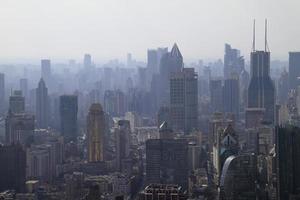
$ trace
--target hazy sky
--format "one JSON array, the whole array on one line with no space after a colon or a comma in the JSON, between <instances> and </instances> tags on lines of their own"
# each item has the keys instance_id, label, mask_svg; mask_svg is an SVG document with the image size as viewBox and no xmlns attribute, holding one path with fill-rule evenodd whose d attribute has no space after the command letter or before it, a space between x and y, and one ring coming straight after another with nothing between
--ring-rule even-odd
<instances>
[{"instance_id":1,"label":"hazy sky","mask_svg":"<svg viewBox=\"0 0 300 200\"><path fill-rule=\"evenodd\" d=\"M251 49L252 37L252 21L256 17L257 27L257 47L263 48L263 34L264 19L269 18L269 45L273 58L287 59L288 51L300 50L300 0L295 0L0 0L0 61L12 59L39 59L44 56L53 59L82 59L84 53L91 53L96 60L115 58L125 59L126 53L131 52L136 59L146 60L146 48L155 48L159 46L170 46L176 41L185 59L212 58L223 57L224 43L227 42L240 49L247 58Z\"/></svg>"}]
</instances>

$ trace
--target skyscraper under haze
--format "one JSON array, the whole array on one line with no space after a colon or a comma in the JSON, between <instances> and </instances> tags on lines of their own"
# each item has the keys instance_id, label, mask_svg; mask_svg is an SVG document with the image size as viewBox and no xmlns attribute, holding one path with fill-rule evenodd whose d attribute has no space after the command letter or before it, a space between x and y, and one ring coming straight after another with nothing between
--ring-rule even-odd
<instances>
[{"instance_id":1,"label":"skyscraper under haze","mask_svg":"<svg viewBox=\"0 0 300 200\"><path fill-rule=\"evenodd\" d=\"M25 98L25 100L28 96L28 79L24 78L20 79L20 90L21 90L23 95Z\"/></svg>"},{"instance_id":2,"label":"skyscraper under haze","mask_svg":"<svg viewBox=\"0 0 300 200\"><path fill-rule=\"evenodd\" d=\"M5 75L2 73L0 73L0 113L4 113L5 107Z\"/></svg>"},{"instance_id":3,"label":"skyscraper under haze","mask_svg":"<svg viewBox=\"0 0 300 200\"><path fill-rule=\"evenodd\" d=\"M47 82L48 82L51 76L51 61L48 59L42 59L41 62L41 77Z\"/></svg>"},{"instance_id":4,"label":"skyscraper under haze","mask_svg":"<svg viewBox=\"0 0 300 200\"><path fill-rule=\"evenodd\" d=\"M300 52L289 52L289 88L292 89L297 89L297 86L299 86L300 80Z\"/></svg>"},{"instance_id":5,"label":"skyscraper under haze","mask_svg":"<svg viewBox=\"0 0 300 200\"><path fill-rule=\"evenodd\" d=\"M161 81L160 88L159 103L160 107L163 104L168 105L170 101L169 97L170 91L170 83L169 83L171 76L172 73L181 71L183 67L183 58L181 53L176 43L175 43L171 51L165 54L161 57L160 64L160 83Z\"/></svg>"},{"instance_id":6,"label":"skyscraper under haze","mask_svg":"<svg viewBox=\"0 0 300 200\"><path fill-rule=\"evenodd\" d=\"M91 55L89 54L85 54L84 57L84 67L87 68L91 67L92 65Z\"/></svg>"},{"instance_id":7,"label":"skyscraper under haze","mask_svg":"<svg viewBox=\"0 0 300 200\"><path fill-rule=\"evenodd\" d=\"M210 84L210 93L211 111L214 112L222 112L223 110L223 103L222 86L222 80L211 80L209 86Z\"/></svg>"},{"instance_id":8,"label":"skyscraper under haze","mask_svg":"<svg viewBox=\"0 0 300 200\"><path fill-rule=\"evenodd\" d=\"M89 112L87 118L87 131L88 151L88 161L91 162L96 162L103 161L104 159L104 133L106 129L105 128L105 119L104 112L101 105L99 103L95 103L90 106Z\"/></svg>"},{"instance_id":9,"label":"skyscraper under haze","mask_svg":"<svg viewBox=\"0 0 300 200\"><path fill-rule=\"evenodd\" d=\"M60 96L60 114L61 128L61 132L62 136L64 136L66 142L73 141L75 141L77 137L77 120L78 104L78 100L77 96L73 95L64 95Z\"/></svg>"},{"instance_id":10,"label":"skyscraper under haze","mask_svg":"<svg viewBox=\"0 0 300 200\"><path fill-rule=\"evenodd\" d=\"M224 107L224 112L228 113L232 113L236 116L234 117L237 118L239 117L239 109L240 103L239 98L240 100L239 91L239 81L237 77L229 79L228 79L224 81L223 93Z\"/></svg>"},{"instance_id":11,"label":"skyscraper under haze","mask_svg":"<svg viewBox=\"0 0 300 200\"><path fill-rule=\"evenodd\" d=\"M22 91L20 90L15 90L9 98L9 108L11 112L16 113L21 113L25 112L25 99L23 95L22 97Z\"/></svg>"},{"instance_id":12,"label":"skyscraper under haze","mask_svg":"<svg viewBox=\"0 0 300 200\"><path fill-rule=\"evenodd\" d=\"M224 78L227 79L231 78L232 74L239 75L244 67L244 59L241 55L240 57L240 51L237 49L233 49L229 44L225 44L225 48L224 63Z\"/></svg>"},{"instance_id":13,"label":"skyscraper under haze","mask_svg":"<svg viewBox=\"0 0 300 200\"><path fill-rule=\"evenodd\" d=\"M183 131L187 133L191 132L193 129L197 129L198 127L198 77L193 68L183 68L182 71L175 72L171 75L170 84L170 106L172 126L174 130L178 130Z\"/></svg>"},{"instance_id":14,"label":"skyscraper under haze","mask_svg":"<svg viewBox=\"0 0 300 200\"><path fill-rule=\"evenodd\" d=\"M49 113L49 107L48 90L44 81L42 77L39 82L38 87L36 90L36 111L37 127L40 128L46 128L48 127Z\"/></svg>"},{"instance_id":15,"label":"skyscraper under haze","mask_svg":"<svg viewBox=\"0 0 300 200\"><path fill-rule=\"evenodd\" d=\"M265 115L264 120L269 122L274 123L275 113L275 90L273 82L270 77L270 52L266 51L256 51L254 50L251 54L251 77L248 89L248 108L265 108Z\"/></svg>"}]
</instances>

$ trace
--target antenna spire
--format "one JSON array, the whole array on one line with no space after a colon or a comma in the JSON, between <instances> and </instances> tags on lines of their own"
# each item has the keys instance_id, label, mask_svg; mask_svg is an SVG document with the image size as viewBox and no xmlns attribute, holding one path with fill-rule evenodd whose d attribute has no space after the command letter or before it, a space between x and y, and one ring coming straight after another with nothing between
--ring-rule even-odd
<instances>
[{"instance_id":1,"label":"antenna spire","mask_svg":"<svg viewBox=\"0 0 300 200\"><path fill-rule=\"evenodd\" d=\"M267 25L268 27L267 23L267 19L265 19L265 50L266 52L269 51L267 40Z\"/></svg>"},{"instance_id":2,"label":"antenna spire","mask_svg":"<svg viewBox=\"0 0 300 200\"><path fill-rule=\"evenodd\" d=\"M254 53L255 49L255 20L254 18L253 25L253 39L252 50Z\"/></svg>"}]
</instances>

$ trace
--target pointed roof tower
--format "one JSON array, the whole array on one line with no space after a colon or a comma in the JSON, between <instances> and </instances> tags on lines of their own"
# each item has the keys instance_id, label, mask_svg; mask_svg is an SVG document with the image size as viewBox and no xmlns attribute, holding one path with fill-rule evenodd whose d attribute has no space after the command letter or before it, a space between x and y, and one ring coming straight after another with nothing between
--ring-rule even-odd
<instances>
[{"instance_id":1,"label":"pointed roof tower","mask_svg":"<svg viewBox=\"0 0 300 200\"><path fill-rule=\"evenodd\" d=\"M170 55L174 57L178 57L183 58L181 53L176 43L175 43L172 48L171 53L170 51Z\"/></svg>"}]
</instances>

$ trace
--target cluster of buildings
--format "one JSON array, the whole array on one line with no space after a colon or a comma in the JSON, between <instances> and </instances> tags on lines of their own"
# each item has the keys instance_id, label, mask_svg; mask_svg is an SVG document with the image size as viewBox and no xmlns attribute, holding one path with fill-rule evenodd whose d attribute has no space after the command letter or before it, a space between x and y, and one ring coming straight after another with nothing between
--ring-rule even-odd
<instances>
[{"instance_id":1,"label":"cluster of buildings","mask_svg":"<svg viewBox=\"0 0 300 200\"><path fill-rule=\"evenodd\" d=\"M203 62L186 64L177 44L170 49L166 48L149 49L147 53L147 63L137 62L128 53L126 65L114 59L100 67L93 62L91 55L86 54L81 65L72 60L66 65L62 65L63 71L59 73L52 69L53 65L49 59L42 59L40 71L29 67L20 77L20 86L6 94L9 87L13 88L15 78L20 75L7 72L7 79L5 74L0 72L0 134L0 179L0 199L65 199L69 200L128 199L183 199L258 200L300 199L300 153L299 149L300 137L300 93L298 77L300 76L300 52L289 53L289 72L281 66L279 74L272 69L271 54L265 40L265 50L256 50L254 40L249 64L238 50L225 43L224 61L204 64Z\"/></svg>"}]
</instances>

